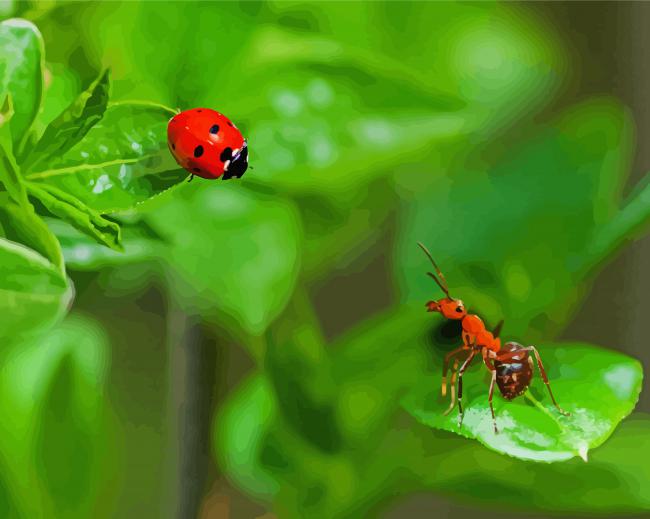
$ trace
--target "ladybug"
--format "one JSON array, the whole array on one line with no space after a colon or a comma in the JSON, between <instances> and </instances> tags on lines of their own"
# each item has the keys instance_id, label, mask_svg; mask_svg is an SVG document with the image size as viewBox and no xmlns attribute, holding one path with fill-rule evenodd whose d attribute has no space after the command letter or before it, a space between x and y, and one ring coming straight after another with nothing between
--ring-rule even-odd
<instances>
[{"instance_id":1,"label":"ladybug","mask_svg":"<svg viewBox=\"0 0 650 519\"><path fill-rule=\"evenodd\" d=\"M247 142L234 124L226 116L214 110L205 108L198 108L180 112L169 121L167 131L169 149L178 164L191 174L190 182L195 175L208 179L230 179L234 177L241 178L248 167L248 153Z\"/></svg>"}]
</instances>

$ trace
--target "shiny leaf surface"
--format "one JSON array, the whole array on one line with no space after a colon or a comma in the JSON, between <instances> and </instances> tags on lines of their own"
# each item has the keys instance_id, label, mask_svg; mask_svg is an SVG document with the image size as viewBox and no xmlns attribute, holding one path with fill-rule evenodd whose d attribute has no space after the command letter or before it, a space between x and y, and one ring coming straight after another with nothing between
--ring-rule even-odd
<instances>
[{"instance_id":1,"label":"shiny leaf surface","mask_svg":"<svg viewBox=\"0 0 650 519\"><path fill-rule=\"evenodd\" d=\"M107 213L131 208L173 186L187 177L187 173L178 167L168 150L166 132L167 124L174 112L162 106L135 102L109 105L101 121L94 126L83 139L62 156L52 159L43 170L27 172L26 177L29 181L47 184L72 195L91 208L101 213Z\"/></svg>"}]
</instances>

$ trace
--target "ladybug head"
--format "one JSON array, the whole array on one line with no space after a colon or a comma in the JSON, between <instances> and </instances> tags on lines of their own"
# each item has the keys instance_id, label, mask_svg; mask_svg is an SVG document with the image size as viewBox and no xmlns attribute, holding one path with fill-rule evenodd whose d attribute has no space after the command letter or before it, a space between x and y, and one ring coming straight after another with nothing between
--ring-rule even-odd
<instances>
[{"instance_id":1,"label":"ladybug head","mask_svg":"<svg viewBox=\"0 0 650 519\"><path fill-rule=\"evenodd\" d=\"M247 170L248 166L248 150L246 141L244 141L244 144L240 152L231 159L228 169L224 174L224 179L228 179L234 177L241 178Z\"/></svg>"}]
</instances>

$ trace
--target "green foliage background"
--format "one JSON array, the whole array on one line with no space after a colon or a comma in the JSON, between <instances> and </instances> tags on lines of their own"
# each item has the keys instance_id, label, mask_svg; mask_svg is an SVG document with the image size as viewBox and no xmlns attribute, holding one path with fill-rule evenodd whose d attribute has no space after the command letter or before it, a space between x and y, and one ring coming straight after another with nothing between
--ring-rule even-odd
<instances>
[{"instance_id":1,"label":"green foliage background","mask_svg":"<svg viewBox=\"0 0 650 519\"><path fill-rule=\"evenodd\" d=\"M16 517L218 517L222 495L233 496L230 517L250 517L270 509L279 517L364 517L378 515L401 496L424 492L506 510L592 514L646 513L650 507L648 415L633 412L641 386L641 363L616 351L617 344L551 343L572 320L597 274L629 241L643 235L650 216L650 192L645 181L624 198L634 148L634 116L616 98L584 96L568 104L559 96L575 77L574 59L563 36L533 10L517 4L254 2L13 2L0 2L1 17L33 21L5 22L0 33L1 175L0 384L0 516ZM496 402L498 418L509 425L499 437L486 432L486 384L480 369L468 373L469 415L462 439L437 396L441 357L456 344L440 320L424 313L424 301L439 296L415 241L428 244L456 293L491 324L505 317L504 336L539 346L562 404L575 414L574 422L557 420L539 379L531 389L534 401ZM240 182L186 182L166 150L165 127L175 109L211 106L231 116L249 139L253 168Z\"/></svg>"}]
</instances>

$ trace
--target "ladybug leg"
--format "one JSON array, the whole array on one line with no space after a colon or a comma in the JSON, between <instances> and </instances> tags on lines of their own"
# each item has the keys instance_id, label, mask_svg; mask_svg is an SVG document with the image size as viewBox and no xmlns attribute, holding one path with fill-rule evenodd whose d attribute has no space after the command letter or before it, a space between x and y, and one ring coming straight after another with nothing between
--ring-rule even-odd
<instances>
[{"instance_id":1,"label":"ladybug leg","mask_svg":"<svg viewBox=\"0 0 650 519\"><path fill-rule=\"evenodd\" d=\"M191 174L189 179L188 182L188 183L192 181L194 177L194 176L195 175Z\"/></svg>"}]
</instances>

